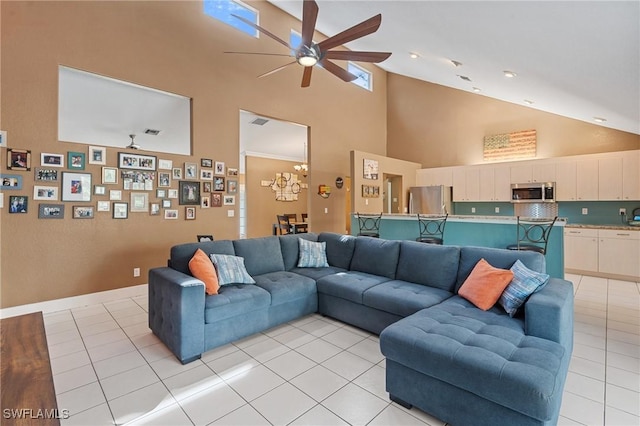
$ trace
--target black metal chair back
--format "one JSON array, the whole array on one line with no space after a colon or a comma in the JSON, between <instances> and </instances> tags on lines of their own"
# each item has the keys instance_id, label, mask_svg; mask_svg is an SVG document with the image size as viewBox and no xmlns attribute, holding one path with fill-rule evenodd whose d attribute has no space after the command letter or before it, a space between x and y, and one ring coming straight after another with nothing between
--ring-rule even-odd
<instances>
[{"instance_id":1,"label":"black metal chair back","mask_svg":"<svg viewBox=\"0 0 640 426\"><path fill-rule=\"evenodd\" d=\"M522 218L518 215L517 220L517 242L506 247L507 249L514 250L522 250L538 252L542 254L546 254L548 243L552 228L558 216L551 218Z\"/></svg>"},{"instance_id":2,"label":"black metal chair back","mask_svg":"<svg viewBox=\"0 0 640 426\"><path fill-rule=\"evenodd\" d=\"M367 236L372 237L379 238L380 225L382 214L365 214L355 213L358 220L359 228L358 236Z\"/></svg>"},{"instance_id":3,"label":"black metal chair back","mask_svg":"<svg viewBox=\"0 0 640 426\"><path fill-rule=\"evenodd\" d=\"M435 216L431 215L427 216L417 214L419 227L420 236L416 240L416 241L425 243L443 245L444 232L448 215L440 216Z\"/></svg>"},{"instance_id":4,"label":"black metal chair back","mask_svg":"<svg viewBox=\"0 0 640 426\"><path fill-rule=\"evenodd\" d=\"M285 215L277 215L277 222L278 230L280 235L285 235L290 233L291 232L291 228L290 221L289 217Z\"/></svg>"},{"instance_id":5,"label":"black metal chair back","mask_svg":"<svg viewBox=\"0 0 640 426\"><path fill-rule=\"evenodd\" d=\"M197 235L197 241L200 242L214 241L214 239L213 235Z\"/></svg>"}]
</instances>

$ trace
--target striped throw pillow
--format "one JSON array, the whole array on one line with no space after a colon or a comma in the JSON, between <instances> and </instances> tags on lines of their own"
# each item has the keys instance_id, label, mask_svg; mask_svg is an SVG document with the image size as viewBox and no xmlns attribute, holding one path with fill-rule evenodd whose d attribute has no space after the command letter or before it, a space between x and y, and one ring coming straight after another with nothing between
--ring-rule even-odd
<instances>
[{"instance_id":1,"label":"striped throw pillow","mask_svg":"<svg viewBox=\"0 0 640 426\"><path fill-rule=\"evenodd\" d=\"M211 254L210 257L217 270L219 284L222 286L232 284L255 284L255 280L249 275L244 264L244 258L236 256L230 255Z\"/></svg>"},{"instance_id":2,"label":"striped throw pillow","mask_svg":"<svg viewBox=\"0 0 640 426\"><path fill-rule=\"evenodd\" d=\"M326 242L314 242L299 238L299 260L297 266L301 268L322 267L329 267L326 255Z\"/></svg>"},{"instance_id":3,"label":"striped throw pillow","mask_svg":"<svg viewBox=\"0 0 640 426\"><path fill-rule=\"evenodd\" d=\"M523 305L527 298L532 294L542 289L547 283L550 277L548 274L540 273L529 269L518 259L511 268L514 275L512 280L500 297L499 302L508 314L512 317L515 315L519 307Z\"/></svg>"}]
</instances>

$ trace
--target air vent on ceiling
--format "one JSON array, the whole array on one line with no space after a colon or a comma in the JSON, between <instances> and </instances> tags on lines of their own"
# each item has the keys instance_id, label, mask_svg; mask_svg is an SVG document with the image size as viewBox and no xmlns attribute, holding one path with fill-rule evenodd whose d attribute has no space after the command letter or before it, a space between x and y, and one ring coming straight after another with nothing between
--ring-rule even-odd
<instances>
[{"instance_id":1,"label":"air vent on ceiling","mask_svg":"<svg viewBox=\"0 0 640 426\"><path fill-rule=\"evenodd\" d=\"M162 130L152 129L147 129L143 132L146 134L155 136L159 134L161 131Z\"/></svg>"},{"instance_id":2,"label":"air vent on ceiling","mask_svg":"<svg viewBox=\"0 0 640 426\"><path fill-rule=\"evenodd\" d=\"M265 124L270 120L267 119L258 117L252 121L251 120L251 124L259 125L261 126Z\"/></svg>"}]
</instances>

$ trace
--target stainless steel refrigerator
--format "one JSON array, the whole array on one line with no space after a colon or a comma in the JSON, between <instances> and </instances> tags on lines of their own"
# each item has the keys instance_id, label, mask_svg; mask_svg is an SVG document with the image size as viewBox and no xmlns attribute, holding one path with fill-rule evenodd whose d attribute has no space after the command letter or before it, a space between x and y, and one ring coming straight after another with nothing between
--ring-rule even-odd
<instances>
[{"instance_id":1,"label":"stainless steel refrigerator","mask_svg":"<svg viewBox=\"0 0 640 426\"><path fill-rule=\"evenodd\" d=\"M448 186L423 186L419 187L409 187L409 213L414 214L452 214L452 187Z\"/></svg>"}]
</instances>

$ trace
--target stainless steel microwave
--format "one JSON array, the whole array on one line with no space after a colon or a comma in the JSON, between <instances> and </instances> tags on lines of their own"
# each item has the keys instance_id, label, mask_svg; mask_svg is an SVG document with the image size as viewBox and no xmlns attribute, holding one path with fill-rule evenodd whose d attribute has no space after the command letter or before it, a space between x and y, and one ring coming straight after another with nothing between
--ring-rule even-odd
<instances>
[{"instance_id":1,"label":"stainless steel microwave","mask_svg":"<svg viewBox=\"0 0 640 426\"><path fill-rule=\"evenodd\" d=\"M551 203L555 202L555 182L540 182L538 183L511 184L511 203Z\"/></svg>"}]
</instances>

